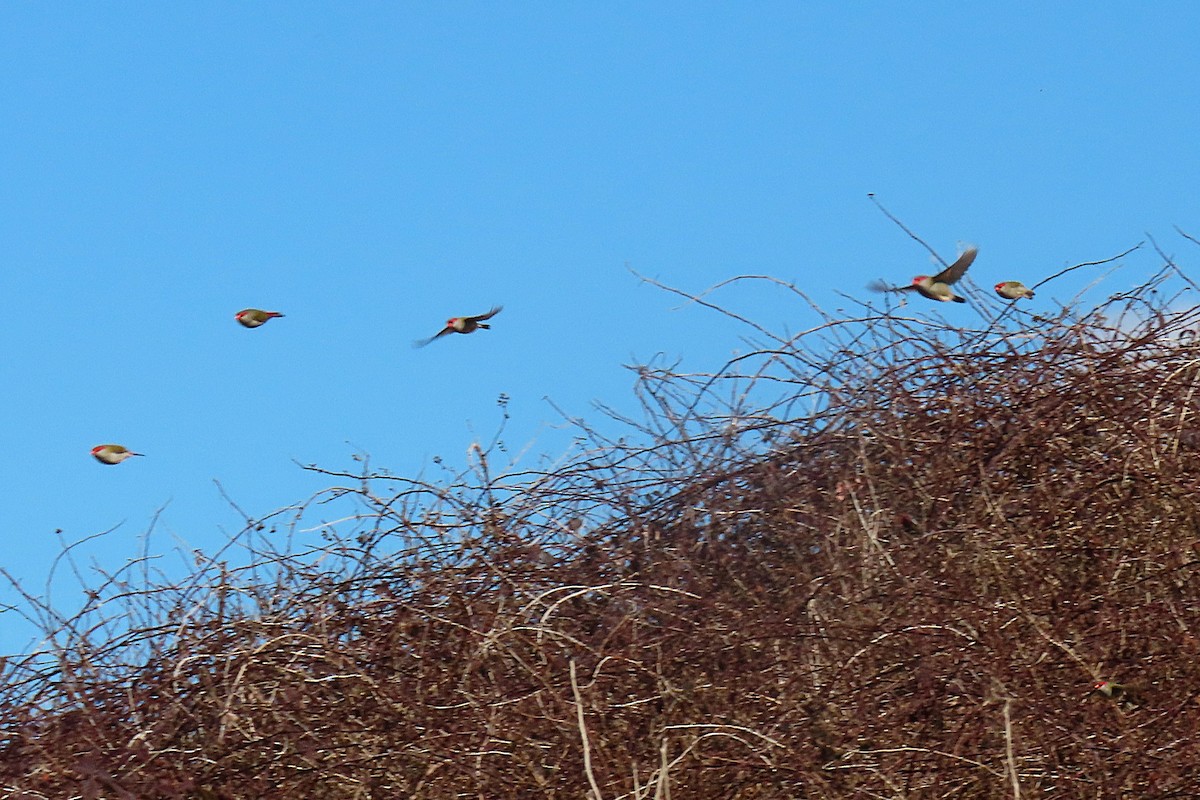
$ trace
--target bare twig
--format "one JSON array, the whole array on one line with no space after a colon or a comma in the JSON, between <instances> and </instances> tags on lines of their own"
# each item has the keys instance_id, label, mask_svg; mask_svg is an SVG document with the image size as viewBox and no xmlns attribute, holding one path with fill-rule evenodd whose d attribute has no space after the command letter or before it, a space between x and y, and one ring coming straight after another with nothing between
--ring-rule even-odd
<instances>
[{"instance_id":1,"label":"bare twig","mask_svg":"<svg viewBox=\"0 0 1200 800\"><path fill-rule=\"evenodd\" d=\"M882 205L874 193L868 193L868 197L880 210L884 215L899 227L911 238L923 246L943 267L948 266L948 262L939 255L932 247L909 228Z\"/></svg>"},{"instance_id":2,"label":"bare twig","mask_svg":"<svg viewBox=\"0 0 1200 800\"><path fill-rule=\"evenodd\" d=\"M577 720L583 751L583 759L584 769L594 800L603 800L601 793L593 772L591 760L591 750L583 707L582 699L576 675L576 665L573 658L569 663L570 680L575 704Z\"/></svg>"}]
</instances>

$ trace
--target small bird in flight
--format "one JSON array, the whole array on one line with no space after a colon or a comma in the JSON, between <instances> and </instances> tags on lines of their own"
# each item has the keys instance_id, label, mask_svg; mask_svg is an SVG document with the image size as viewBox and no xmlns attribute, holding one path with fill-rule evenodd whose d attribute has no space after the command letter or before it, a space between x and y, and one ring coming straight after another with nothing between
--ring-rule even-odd
<instances>
[{"instance_id":1,"label":"small bird in flight","mask_svg":"<svg viewBox=\"0 0 1200 800\"><path fill-rule=\"evenodd\" d=\"M135 456L143 456L144 454L134 452L129 450L123 446L115 444L105 444L96 446L92 448L91 453L97 460L104 464L111 465L118 464L130 457Z\"/></svg>"},{"instance_id":2,"label":"small bird in flight","mask_svg":"<svg viewBox=\"0 0 1200 800\"><path fill-rule=\"evenodd\" d=\"M868 285L871 290L881 292L902 292L915 291L927 298L935 301L966 303L963 297L954 294L950 286L962 278L975 259L978 249L972 245L966 249L953 264L934 276L919 275L914 278L911 285L900 287L889 286L881 281L875 281Z\"/></svg>"},{"instance_id":3,"label":"small bird in flight","mask_svg":"<svg viewBox=\"0 0 1200 800\"><path fill-rule=\"evenodd\" d=\"M235 320L245 327L250 328L256 328L261 326L272 318L283 317L282 313L270 311L266 311L255 308L248 308L236 313Z\"/></svg>"},{"instance_id":4,"label":"small bird in flight","mask_svg":"<svg viewBox=\"0 0 1200 800\"><path fill-rule=\"evenodd\" d=\"M454 333L469 334L480 328L489 330L491 326L484 322L498 313L502 310L502 306L495 306L485 314L473 316L453 317L448 320L444 328L432 337L414 342L414 347L422 347L439 338L448 334Z\"/></svg>"},{"instance_id":5,"label":"small bird in flight","mask_svg":"<svg viewBox=\"0 0 1200 800\"><path fill-rule=\"evenodd\" d=\"M996 284L994 288L998 295L1009 300L1016 300L1023 297L1034 298L1034 292L1019 281L1005 281Z\"/></svg>"}]
</instances>

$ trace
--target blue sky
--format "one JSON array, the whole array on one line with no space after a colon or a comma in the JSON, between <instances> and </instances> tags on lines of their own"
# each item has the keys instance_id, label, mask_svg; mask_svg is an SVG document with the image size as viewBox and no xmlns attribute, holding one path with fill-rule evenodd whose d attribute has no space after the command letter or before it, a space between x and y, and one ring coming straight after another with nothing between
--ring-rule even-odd
<instances>
[{"instance_id":1,"label":"blue sky","mask_svg":"<svg viewBox=\"0 0 1200 800\"><path fill-rule=\"evenodd\" d=\"M214 548L241 525L213 482L256 517L331 484L294 463L353 469L355 451L397 474L433 473L433 455L459 466L472 439L490 437L499 422L498 395L510 395L509 449L558 456L570 441L546 400L599 422L593 400L628 408L633 375L620 365L662 356L696 370L713 369L743 345L736 325L639 282L625 266L691 291L746 272L794 280L831 310L876 277L904 283L930 267L929 256L868 202L868 191L948 258L962 241L982 248L971 275L982 286L1013 277L1031 283L1072 263L1110 257L1152 234L1186 266L1198 255L1170 226L1200 234L1195 39L1200 13L1196 4L958 3L139 3L61 5L23 2L0 5L0 248L7 492L0 506L0 565L38 590L60 545L121 524L87 555L111 570L139 551L138 537L165 503L152 550ZM717 297L770 328L798 330L815 320L791 295L765 289L735 289ZM454 314L479 312L502 302L493 330L410 348ZM148 455L114 468L95 463L89 448L116 441ZM250 332L232 319L246 305L282 311L287 317ZM1154 255L1139 251L1113 279L1116 292L1155 268ZM24 648L28 633L11 614L0 616L0 651ZM1086 280L1074 275L1034 301L1050 309ZM971 324L971 307L920 307Z\"/></svg>"}]
</instances>

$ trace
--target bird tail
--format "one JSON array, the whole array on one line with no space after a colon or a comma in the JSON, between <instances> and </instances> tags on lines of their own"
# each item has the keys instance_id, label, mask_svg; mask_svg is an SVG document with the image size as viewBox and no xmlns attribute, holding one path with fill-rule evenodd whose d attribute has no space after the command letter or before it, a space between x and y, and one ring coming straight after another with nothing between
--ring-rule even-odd
<instances>
[{"instance_id":1,"label":"bird tail","mask_svg":"<svg viewBox=\"0 0 1200 800\"><path fill-rule=\"evenodd\" d=\"M478 321L477 326L478 327L484 329L490 329L490 324L479 322Z\"/></svg>"},{"instance_id":2,"label":"bird tail","mask_svg":"<svg viewBox=\"0 0 1200 800\"><path fill-rule=\"evenodd\" d=\"M1034 292L1031 290L1027 290L1026 295L1027 298L1033 299L1035 296Z\"/></svg>"},{"instance_id":3,"label":"bird tail","mask_svg":"<svg viewBox=\"0 0 1200 800\"><path fill-rule=\"evenodd\" d=\"M962 297L958 296L955 296L951 298L954 302L961 303L966 303L966 299Z\"/></svg>"}]
</instances>

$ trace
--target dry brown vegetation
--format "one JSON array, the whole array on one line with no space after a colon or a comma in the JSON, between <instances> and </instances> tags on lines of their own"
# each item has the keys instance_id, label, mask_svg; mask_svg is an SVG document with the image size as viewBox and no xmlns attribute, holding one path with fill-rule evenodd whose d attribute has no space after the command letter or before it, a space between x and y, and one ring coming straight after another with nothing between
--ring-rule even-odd
<instances>
[{"instance_id":1,"label":"dry brown vegetation","mask_svg":"<svg viewBox=\"0 0 1200 800\"><path fill-rule=\"evenodd\" d=\"M991 300L979 328L950 327L923 305L875 308L791 338L756 329L761 344L711 375L641 367L638 389L644 412L617 441L579 423L585 453L549 470L492 474L498 444L475 448L470 471L441 483L413 481L362 468L302 507L249 523L234 543L251 562L234 568L220 557L201 558L188 580L156 583L127 573L95 588L88 609L65 619L40 609L53 656L8 659L0 700L0 796L7 798L631 798L1187 798L1200 796L1200 461L1200 350L1194 334L1195 287L1167 260L1153 281L1086 314L1071 306L1045 318ZM1117 699L1089 691L1102 678L1130 685ZM320 543L299 532L325 514Z\"/></svg>"}]
</instances>

